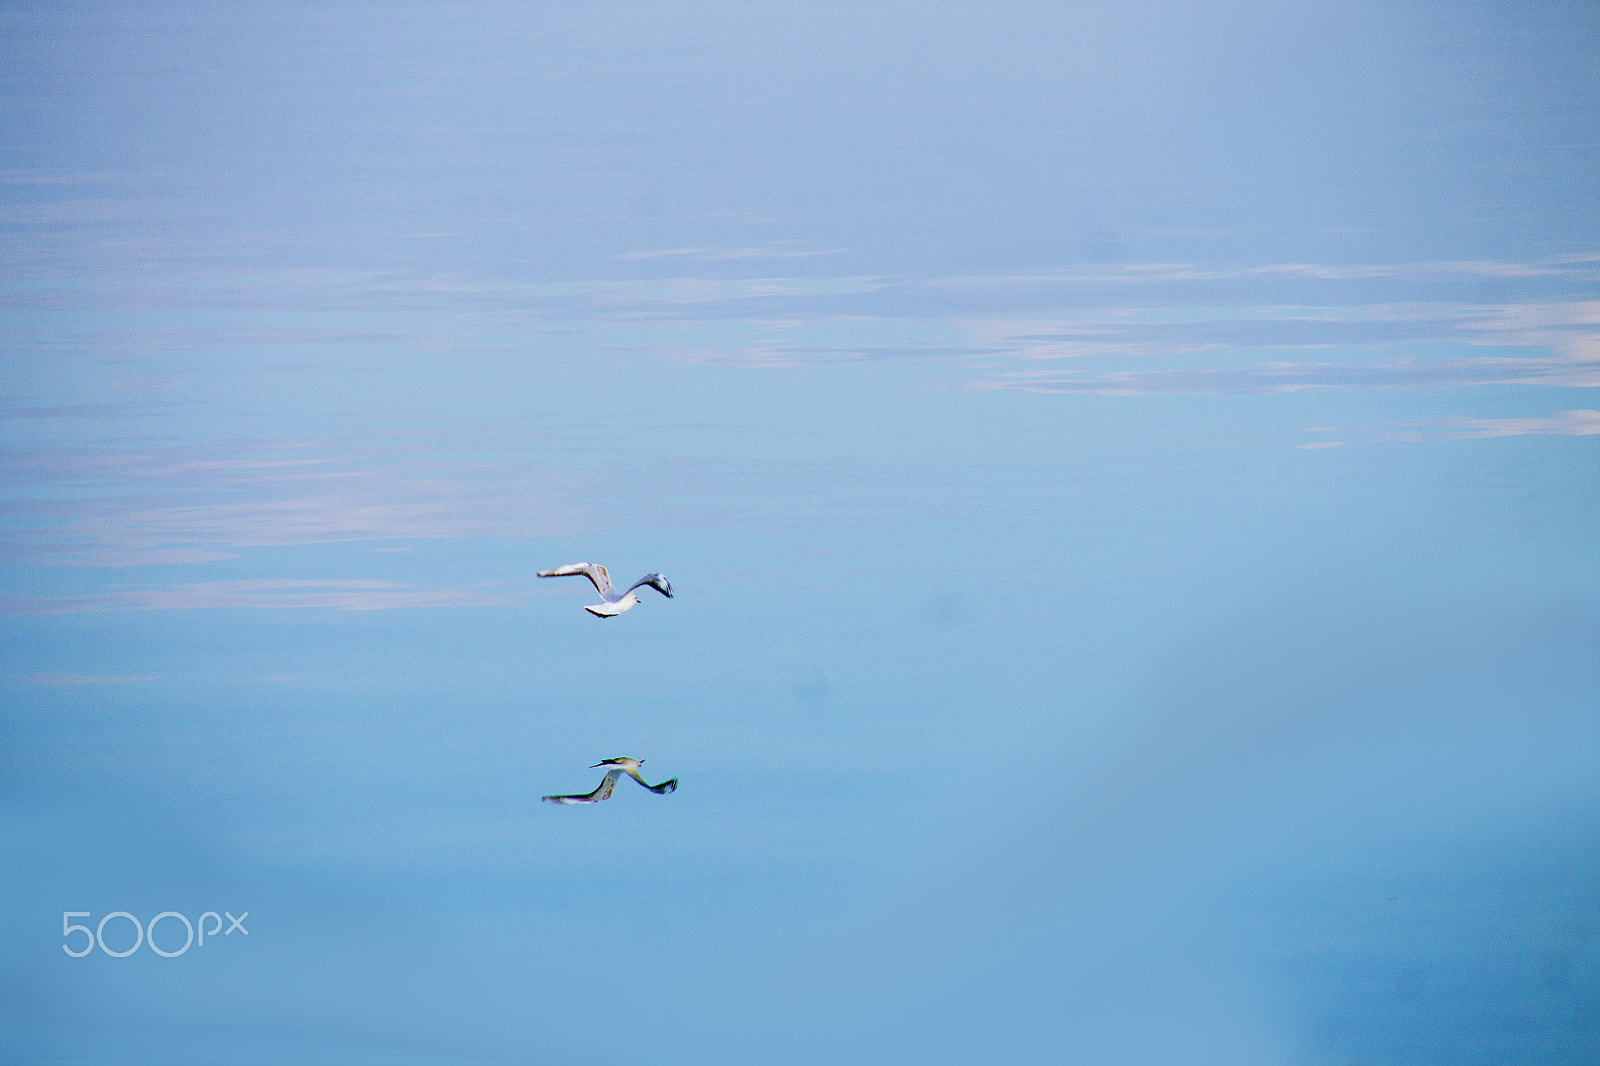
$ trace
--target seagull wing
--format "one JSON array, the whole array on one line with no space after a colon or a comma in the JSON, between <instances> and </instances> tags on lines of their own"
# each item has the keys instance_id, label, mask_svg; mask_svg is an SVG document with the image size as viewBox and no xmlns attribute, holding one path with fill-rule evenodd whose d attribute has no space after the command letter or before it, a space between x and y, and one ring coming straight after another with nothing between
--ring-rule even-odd
<instances>
[{"instance_id":1,"label":"seagull wing","mask_svg":"<svg viewBox=\"0 0 1600 1066\"><path fill-rule=\"evenodd\" d=\"M661 573L649 573L625 591L630 592L643 586L648 586L655 589L667 598L673 598L673 593L670 582Z\"/></svg>"},{"instance_id":2,"label":"seagull wing","mask_svg":"<svg viewBox=\"0 0 1600 1066\"><path fill-rule=\"evenodd\" d=\"M585 576L591 581L603 598L610 599L615 594L606 567L587 563L577 563L557 567L539 572L537 576L541 578L573 576Z\"/></svg>"},{"instance_id":3,"label":"seagull wing","mask_svg":"<svg viewBox=\"0 0 1600 1066\"><path fill-rule=\"evenodd\" d=\"M675 791L678 784L678 779L674 778L653 786L645 781L639 773L630 770L630 776L645 788L657 794L667 794Z\"/></svg>"},{"instance_id":4,"label":"seagull wing","mask_svg":"<svg viewBox=\"0 0 1600 1066\"><path fill-rule=\"evenodd\" d=\"M610 798L616 783L622 774L622 770L608 771L601 783L594 791L586 794L551 796L542 797L544 802L563 804L583 804L600 802Z\"/></svg>"}]
</instances>

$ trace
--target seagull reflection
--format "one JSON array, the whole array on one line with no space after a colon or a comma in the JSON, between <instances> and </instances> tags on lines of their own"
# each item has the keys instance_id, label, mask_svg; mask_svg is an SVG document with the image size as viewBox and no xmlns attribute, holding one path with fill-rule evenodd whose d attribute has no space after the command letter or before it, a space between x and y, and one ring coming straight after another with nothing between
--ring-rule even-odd
<instances>
[{"instance_id":1,"label":"seagull reflection","mask_svg":"<svg viewBox=\"0 0 1600 1066\"><path fill-rule=\"evenodd\" d=\"M584 804L601 802L611 797L616 783L625 773L648 790L661 795L673 792L678 784L678 778L673 778L656 785L649 784L638 771L643 761L627 757L619 757L604 760L590 768L608 767L607 771L599 786L591 792L583 794L544 796L542 801L561 804Z\"/></svg>"},{"instance_id":2,"label":"seagull reflection","mask_svg":"<svg viewBox=\"0 0 1600 1066\"><path fill-rule=\"evenodd\" d=\"M656 785L651 785L640 775L639 768L644 760L627 757L618 757L604 760L590 768L613 767L613 772L620 771L626 773L646 789L658 794L669 794L677 788L678 778L673 778Z\"/></svg>"},{"instance_id":3,"label":"seagull reflection","mask_svg":"<svg viewBox=\"0 0 1600 1066\"><path fill-rule=\"evenodd\" d=\"M623 770L612 770L607 773L599 786L590 793L569 795L549 795L542 797L544 802L563 804L583 804L596 803L610 798L617 780L624 774Z\"/></svg>"}]
</instances>

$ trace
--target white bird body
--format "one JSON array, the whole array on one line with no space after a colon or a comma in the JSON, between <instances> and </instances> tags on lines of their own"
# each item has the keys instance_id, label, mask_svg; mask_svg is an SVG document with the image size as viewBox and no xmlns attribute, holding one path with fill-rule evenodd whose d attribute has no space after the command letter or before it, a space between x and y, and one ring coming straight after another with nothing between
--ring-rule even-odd
<instances>
[{"instance_id":1,"label":"white bird body","mask_svg":"<svg viewBox=\"0 0 1600 1066\"><path fill-rule=\"evenodd\" d=\"M640 602L638 596L630 590L626 595L615 601L594 605L586 605L585 610L598 617L611 617L625 612Z\"/></svg>"},{"instance_id":2,"label":"white bird body","mask_svg":"<svg viewBox=\"0 0 1600 1066\"><path fill-rule=\"evenodd\" d=\"M586 606L585 610L598 617L613 617L629 610L640 602L635 590L645 586L652 587L668 598L673 598L670 582L660 573L648 574L626 590L619 592L615 589L604 566L577 562L539 572L538 577L542 578L572 576L583 576L588 578L600 594L603 602L599 604Z\"/></svg>"}]
</instances>

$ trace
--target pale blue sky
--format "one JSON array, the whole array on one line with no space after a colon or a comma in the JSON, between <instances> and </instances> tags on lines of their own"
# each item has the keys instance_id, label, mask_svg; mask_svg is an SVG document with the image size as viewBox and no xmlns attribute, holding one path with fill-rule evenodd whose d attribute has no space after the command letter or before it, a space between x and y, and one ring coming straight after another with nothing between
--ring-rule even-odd
<instances>
[{"instance_id":1,"label":"pale blue sky","mask_svg":"<svg viewBox=\"0 0 1600 1066\"><path fill-rule=\"evenodd\" d=\"M1600 215L1600 22L1588 4L1208 4L1062 5L77 5L0 7L0 494L0 838L16 872L0 887L0 1045L8 1062L241 1062L979 1062L1019 1056L1088 1063L1588 1063L1600 1047L1600 901L1593 838L1600 807ZM250 910L251 933L173 958L62 955L59 912ZM579 560L670 576L678 595L599 622L575 582L538 582L538 569ZM665 798L627 786L603 806L556 809L538 796L593 788L596 760L629 753L683 785Z\"/></svg>"}]
</instances>

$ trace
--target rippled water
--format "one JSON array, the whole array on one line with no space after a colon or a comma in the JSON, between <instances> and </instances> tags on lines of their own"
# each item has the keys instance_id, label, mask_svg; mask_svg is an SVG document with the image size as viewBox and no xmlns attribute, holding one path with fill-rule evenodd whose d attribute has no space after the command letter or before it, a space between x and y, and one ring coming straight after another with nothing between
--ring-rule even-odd
<instances>
[{"instance_id":1,"label":"rippled water","mask_svg":"<svg viewBox=\"0 0 1600 1066\"><path fill-rule=\"evenodd\" d=\"M0 13L0 329L1 333L0 838L0 1057L19 1062L842 1062L1589 1063L1600 1050L1600 451L1599 23L1585 4L1209 5L801 6L12 7ZM249 911L246 927L177 956L67 957L55 921ZM580 560L669 576L678 595L600 622L578 582L539 582L539 569ZM542 806L540 795L593 788L598 759L629 753L682 786L663 798L625 784L600 807Z\"/></svg>"}]
</instances>

